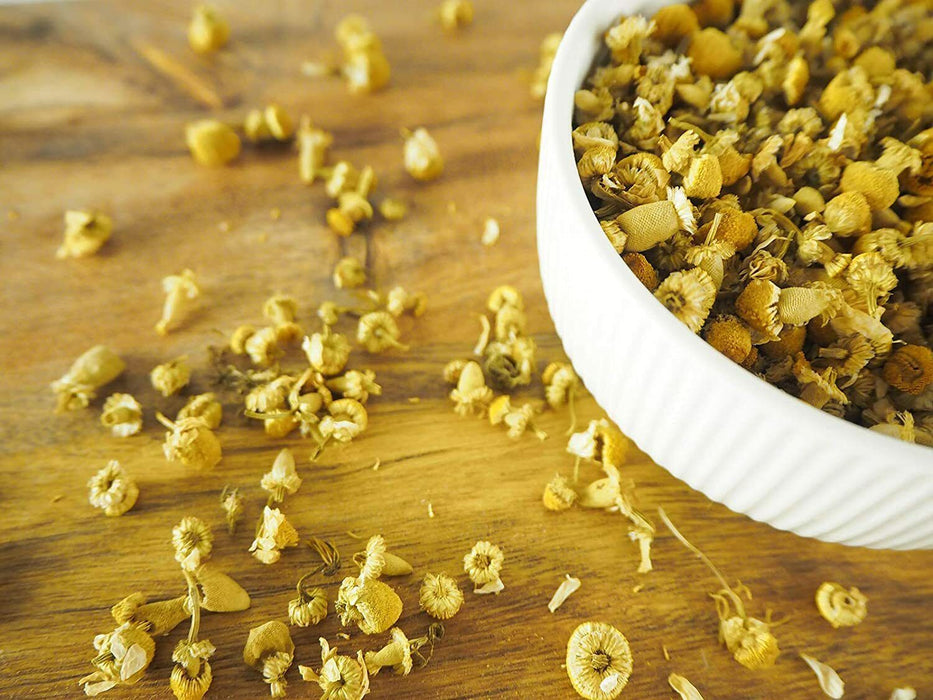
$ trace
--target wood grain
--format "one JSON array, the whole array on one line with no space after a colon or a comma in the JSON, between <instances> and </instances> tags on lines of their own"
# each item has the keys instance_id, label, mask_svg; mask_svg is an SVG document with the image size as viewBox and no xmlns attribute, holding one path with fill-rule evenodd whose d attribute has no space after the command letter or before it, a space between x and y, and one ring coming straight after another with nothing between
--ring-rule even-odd
<instances>
[{"instance_id":1,"label":"wood grain","mask_svg":"<svg viewBox=\"0 0 933 700\"><path fill-rule=\"evenodd\" d=\"M432 21L433 2L219 2L234 28L230 48L214 58L194 57L184 43L189 3L163 0L142 5L103 1L0 8L0 273L4 319L0 342L0 497L4 514L0 569L0 696L12 697L78 696L77 679L90 670L91 639L110 628L109 606L131 592L177 596L183 585L169 545L170 529L184 514L197 514L216 527L215 562L234 574L252 595L253 607L242 614L205 616L201 631L215 643L213 697L263 697L263 682L240 658L249 627L284 616L294 583L315 561L306 547L290 550L271 568L258 563L246 552L263 498L257 482L282 446L294 448L306 483L285 508L302 535L332 538L347 559L359 545L346 532L383 533L396 551L415 563L416 576L397 582L405 607L400 627L421 634L430 620L416 609L420 575L428 571L460 572L462 556L478 538L490 538L506 551L505 591L497 597L469 597L428 665L404 679L384 673L374 680L374 698L572 698L562 666L566 640L576 624L590 618L615 623L631 640L636 668L623 698L669 698L668 673L687 675L709 698L820 698L813 673L795 655L803 650L834 666L847 682L847 698L886 698L895 686L913 684L922 698L933 694L931 603L933 552L890 553L831 546L775 531L713 504L640 455L627 466L647 511L660 505L730 577L739 578L755 593L752 615L770 608L788 621L776 631L784 654L770 671L746 672L717 644L712 575L664 530L654 545L655 572L636 575L637 556L619 516L590 512L545 513L540 490L553 473L570 467L561 436L568 416L548 412L539 421L551 439L512 441L483 422L455 417L439 375L446 360L468 354L478 331L477 317L492 286L509 282L524 291L541 362L563 357L540 290L534 242L535 141L541 106L529 98L526 81L543 34L566 27L577 2L476 2L476 23L460 36L445 36ZM301 299L301 321L310 327L317 302L340 297L330 286L330 268L346 250L365 255L376 286L400 284L429 293L430 311L402 328L412 351L372 357L355 351L353 363L374 368L386 392L371 404L370 428L360 441L308 464L309 445L298 438L272 442L229 405L220 434L225 458L213 473L198 477L163 459L154 411L175 412L184 399L162 399L148 385L149 368L186 352L196 367L191 393L211 385L204 348L243 321L259 322L262 300L280 290ZM144 59L141 45L155 46L187 67L218 96L226 120L272 100L336 133L335 156L376 166L382 190L413 202L409 218L339 242L323 225L326 195L298 183L296 158L290 149L248 149L233 167L215 171L196 167L183 147L183 126L209 109ZM49 386L81 351L103 341L125 356L129 370L110 388L134 393L147 408L144 434L125 440L109 437L98 423L99 399L92 410L54 417ZM302 78L299 64L330 51L332 27L350 8L371 18L394 68L391 89L373 96L351 97L339 80ZM99 255L87 260L55 261L64 209L96 206L113 214L117 232ZM151 330L161 307L160 277L187 267L197 270L206 290L205 304L179 331L161 339ZM123 518L106 519L87 505L85 482L107 459L120 459L142 490L137 506ZM859 586L870 598L868 619L858 628L833 631L814 610L813 592L824 579ZM442 179L416 186L401 169L400 127L429 127L448 161ZM112 697L165 697L172 649L184 625L160 642L146 680ZM243 487L248 503L246 524L234 538L225 532L217 497L225 483ZM317 629L294 630L298 662L315 665L319 634L333 641L338 628L332 616ZM584 587L553 615L545 605L566 572L578 576ZM499 245L486 249L478 241L487 216L499 218L503 232ZM357 634L337 646L347 652L383 643ZM291 670L292 696L317 695ZM591 399L579 405L584 419L601 415Z\"/></svg>"}]
</instances>

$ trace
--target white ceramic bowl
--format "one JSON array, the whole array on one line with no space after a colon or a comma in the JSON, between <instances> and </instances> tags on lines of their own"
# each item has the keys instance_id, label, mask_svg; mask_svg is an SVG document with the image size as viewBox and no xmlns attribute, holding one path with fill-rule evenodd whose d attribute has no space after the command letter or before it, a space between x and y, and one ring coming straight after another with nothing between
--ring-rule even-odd
<instances>
[{"instance_id":1,"label":"white ceramic bowl","mask_svg":"<svg viewBox=\"0 0 933 700\"><path fill-rule=\"evenodd\" d=\"M573 94L583 83L602 44L601 36L622 14L653 13L664 1L588 0L577 13L564 36L553 65L544 108L537 190L537 235L542 280L550 311L565 349L591 393L613 420L656 462L700 492L734 510L775 527L825 541L878 548L903 549L933 548L933 449L896 440L826 414L764 382L725 358L671 315L636 279L603 235L578 178L571 141Z\"/></svg>"}]
</instances>

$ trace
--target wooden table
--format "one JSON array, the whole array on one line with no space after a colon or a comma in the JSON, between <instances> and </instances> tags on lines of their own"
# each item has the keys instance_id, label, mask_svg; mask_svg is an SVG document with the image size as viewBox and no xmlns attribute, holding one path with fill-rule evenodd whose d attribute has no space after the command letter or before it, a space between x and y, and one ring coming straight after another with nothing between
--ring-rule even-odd
<instances>
[{"instance_id":1,"label":"wooden table","mask_svg":"<svg viewBox=\"0 0 933 700\"><path fill-rule=\"evenodd\" d=\"M563 357L539 285L534 234L536 142L541 105L529 97L527 83L543 35L567 26L576 1L508 3L476 0L476 24L458 36L445 36L431 19L434 2L353 1L381 35L393 69L391 88L372 96L350 96L339 79L304 78L299 65L333 49L332 29L345 10L338 2L219 3L234 28L230 47L212 59L195 57L184 42L189 3L165 0L142 9L113 1L10 7L0 10L0 185L4 327L0 337L0 478L4 528L0 576L0 696L14 697L76 696L78 678L91 671L92 637L113 627L108 608L130 592L178 596L184 587L168 538L182 515L199 515L215 528L214 562L234 573L253 596L250 611L204 617L201 634L215 642L213 697L262 697L266 687L240 658L249 627L284 616L295 582L315 561L307 547L287 551L278 564L262 566L246 552L264 498L257 482L282 446L294 448L305 483L284 509L303 535L329 537L348 558L361 545L346 533L384 533L393 549L415 563L416 575L397 584L406 607L399 625L411 635L421 634L430 620L416 607L420 575L432 569L460 573L462 557L477 539L493 539L506 551L505 591L496 598L470 594L427 666L402 679L386 672L373 681L373 697L550 698L574 696L562 667L568 635L584 619L611 621L631 639L636 668L623 698L668 698L667 674L687 675L709 698L821 698L815 677L796 654L805 651L835 667L847 682L847 698L886 698L895 686L913 684L922 698L933 694L931 607L933 552L893 553L853 549L805 540L750 521L704 498L640 455L626 467L648 512L660 505L731 578L740 578L755 593L752 615L771 608L788 622L776 630L784 654L770 671L747 672L717 642L713 576L663 528L654 545L655 572L636 574L637 554L618 515L579 511L551 514L540 506L541 488L554 473L571 467L562 436L568 415L546 412L539 421L552 438L511 440L485 422L454 416L439 372L449 359L470 354L487 293L497 284L512 283L524 292L541 363ZM396 283L427 292L431 310L416 322L402 322L409 353L355 354L354 364L374 368L385 393L370 404L370 428L360 440L309 465L310 444L296 437L274 442L229 404L220 434L225 458L214 471L201 477L163 459L155 410L174 414L184 399L156 397L147 374L159 362L187 353L196 367L190 393L211 388L205 349L243 321L260 322L263 299L279 290L297 296L307 328L318 302L348 297L331 288L331 266L347 251L366 256L373 283L383 290ZM271 100L335 133L334 156L377 168L381 190L412 202L411 216L396 224L379 223L346 241L338 240L322 223L328 201L321 187L302 186L290 148L247 149L233 167L210 171L193 164L183 142L184 124L213 112L232 121ZM128 439L111 438L98 423L101 396L89 410L55 416L49 386L83 350L104 341L123 354L129 369L104 393L129 390L146 406L144 434ZM55 260L66 208L104 208L116 221L115 235L99 255L84 260ZM87 504L86 480L110 459L118 459L139 480L138 505L123 518L106 518ZM162 302L161 276L193 268L204 284L205 302L180 330L162 339L152 331ZM870 597L869 616L860 627L835 631L817 615L812 594L825 579L857 586ZM420 125L435 134L448 164L440 181L417 185L402 170L400 128ZM174 644L186 627L161 640L145 681L112 697L165 697ZM247 497L247 519L236 537L226 534L217 498L224 484L239 485ZM317 666L317 637L337 638L333 614L320 627L294 630L298 662ZM200 97L152 66L153 49L173 59L201 81ZM583 587L554 615L545 606L566 572L581 578ZM501 221L502 240L489 249L479 243L483 220L491 215ZM340 650L372 649L384 641L355 634ZM318 695L291 670L293 696ZM591 399L580 403L582 418L601 415Z\"/></svg>"}]
</instances>

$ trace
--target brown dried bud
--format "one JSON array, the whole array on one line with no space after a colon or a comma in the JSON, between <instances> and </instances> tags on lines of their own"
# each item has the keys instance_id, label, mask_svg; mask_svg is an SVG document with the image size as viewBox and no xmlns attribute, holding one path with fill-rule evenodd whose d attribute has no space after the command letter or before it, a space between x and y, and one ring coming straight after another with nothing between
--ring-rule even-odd
<instances>
[{"instance_id":1,"label":"brown dried bud","mask_svg":"<svg viewBox=\"0 0 933 700\"><path fill-rule=\"evenodd\" d=\"M933 381L933 351L924 346L910 344L902 347L892 354L883 367L883 377L892 387L913 395L921 395Z\"/></svg>"},{"instance_id":2,"label":"brown dried bud","mask_svg":"<svg viewBox=\"0 0 933 700\"><path fill-rule=\"evenodd\" d=\"M630 252L622 255L623 260L636 277L649 291L653 292L658 287L658 277L657 272L650 264L645 256L640 253Z\"/></svg>"}]
</instances>

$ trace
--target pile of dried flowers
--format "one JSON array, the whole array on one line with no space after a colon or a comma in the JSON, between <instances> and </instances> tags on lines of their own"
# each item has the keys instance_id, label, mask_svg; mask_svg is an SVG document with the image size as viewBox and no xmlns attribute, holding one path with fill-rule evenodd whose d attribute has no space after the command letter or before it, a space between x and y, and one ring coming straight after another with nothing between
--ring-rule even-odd
<instances>
[{"instance_id":1,"label":"pile of dried flowers","mask_svg":"<svg viewBox=\"0 0 933 700\"><path fill-rule=\"evenodd\" d=\"M929 118L911 75L894 66L908 51L880 42L860 52L866 29L857 11L825 38L834 10L825 0L813 2L798 37L768 27L794 18L747 2L727 34L699 26L729 23L732 11L716 0L705 0L694 10L679 4L660 11L653 21L626 18L606 35L614 64L600 68L577 98L578 114L591 119L573 132L583 178L598 200L603 228L640 280L697 332L711 310L732 311L705 324L707 340L738 363L774 374L781 365L804 385L800 396L823 407L846 404L847 390L870 376L877 400L861 416L884 431L922 440L930 416L927 299L907 296L929 280L931 233L921 219L929 209L928 139L920 129L906 144L888 137L900 120ZM298 300L275 294L262 307L268 326L238 326L225 349L212 352L219 387L240 393L246 416L262 421L266 434L282 438L296 429L315 443L312 462L331 441L345 444L368 427L367 400L382 393L372 370L347 369L352 343L335 328L343 318L355 318L357 343L371 353L404 348L396 318L424 313L427 298L396 286L385 295L366 288L351 307L326 301L317 309L321 330L307 336L297 322ZM201 611L236 612L250 607L249 594L211 562L213 531L199 518L186 517L172 530L172 544L188 590L181 596L151 603L137 592L112 607L115 631L95 637L95 671L79 681L89 696L141 680L154 656L156 640L190 617L189 634L174 647L170 687L178 700L199 700L211 687L213 644L199 638ZM342 626L391 637L381 649L342 656L321 637L321 670L298 666L302 679L318 683L324 698L360 699L370 692L370 679L386 667L407 676L445 634L440 621L412 640L398 626L403 600L383 578L412 576L414 568L375 534L352 559L360 571L342 580L333 606ZM523 298L515 288L502 285L490 295L474 360L454 360L443 369L457 414L481 414L516 438L527 432L547 438L532 420L541 409L529 402L513 408L510 392L530 384L536 371L536 344L527 334ZM572 479L558 474L545 488L543 503L552 512L579 506L623 513L641 553L640 574L650 571L654 524L635 507L634 484L620 473L631 444L604 418L577 432L574 397L582 385L570 364L553 361L541 373L546 406L570 408L567 452L575 457ZM320 177L337 205L326 213L329 226L344 237L373 217L374 171L326 161L332 137L302 117L297 133L285 111L275 104L249 112L241 129L251 143L297 140L301 181L310 184ZM626 636L605 622L584 622L574 630L567 645L566 668L573 688L583 698L616 698L627 685L634 661ZM752 598L741 582L732 587L704 554L685 539L659 508L668 529L710 568L721 585L715 599L721 641L740 664L752 669L771 666L780 654L770 621L747 616L742 597ZM166 428L165 457L199 470L219 463L222 402L208 393L191 396L174 420L155 414ZM292 451L283 448L259 484L268 495L250 551L266 565L301 540L278 506L302 486ZM287 625L274 619L250 630L242 660L261 674L273 697L284 697L296 650ZM390 73L379 41L360 17L348 17L336 30L351 91L382 88ZM122 359L102 345L83 354L53 387L60 411L83 408L125 369ZM335 576L343 564L334 544L313 537L307 542L323 563L299 579L286 616L295 627L318 625L328 615L328 592L308 582L314 575ZM109 516L122 515L134 506L140 490L117 461L112 461L89 481L89 502ZM187 138L196 161L214 165L226 163L240 151L240 138L229 125L208 121L190 126ZM109 237L113 226L106 215L69 211L61 257L93 254ZM827 581L815 593L816 608L833 627L858 625L868 613L866 596ZM478 595L501 593L504 554L498 545L483 539L463 557L463 569ZM424 574L418 604L433 619L449 621L465 603L461 585L447 573ZM418 180L433 179L444 170L439 148L424 128L405 133L404 166ZM188 269L162 280L166 298L158 333L177 327L201 289ZM104 403L100 422L119 438L142 430L143 408L131 394L114 393ZM229 26L214 9L199 6L189 28L189 43L199 53L215 52L229 40ZM192 378L186 357L153 368L151 386L166 398L180 393ZM815 105L776 141L762 134L778 116L766 102L781 90L789 107L808 100ZM367 283L364 265L350 256L339 261L332 274L336 289L359 289ZM828 697L842 697L845 685L833 668L801 652ZM451 31L472 22L470 2L447 0L440 8L441 24ZM240 490L225 488L220 501L231 535L244 514ZM560 36L545 39L532 93L542 92ZM552 614L582 583L568 574L547 606ZM838 113L824 141L801 124L827 116L831 103ZM849 76L811 96L809 82L831 68ZM667 682L682 698L703 699L687 678L671 673ZM377 208L388 221L404 216L405 205L386 197ZM298 344L308 363L288 372L279 364ZM581 485L581 461L598 464L605 476ZM883 151L873 164L857 158L880 136ZM902 8L888 22L896 31L914 15ZM753 39L758 41L753 71L737 72L749 60ZM249 358L250 368L228 363L229 354ZM753 305L770 293L767 315ZM880 411L902 409L895 422ZM905 687L891 697L916 697ZM892 353L895 335L907 342ZM808 184L792 193L795 177ZM668 50L684 49L690 61Z\"/></svg>"},{"instance_id":2,"label":"pile of dried flowers","mask_svg":"<svg viewBox=\"0 0 933 700\"><path fill-rule=\"evenodd\" d=\"M929 9L923 2L881 3L869 10L856 3L815 0L809 4L703 0L695 5L676 4L660 9L653 18L625 16L605 33L606 56L576 94L573 139L580 177L606 236L641 282L684 324L736 363L824 411L909 441L933 446L933 364L930 293L933 283L933 103L927 82L932 63L916 27L930 25Z\"/></svg>"}]
</instances>

